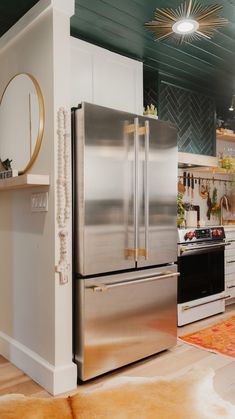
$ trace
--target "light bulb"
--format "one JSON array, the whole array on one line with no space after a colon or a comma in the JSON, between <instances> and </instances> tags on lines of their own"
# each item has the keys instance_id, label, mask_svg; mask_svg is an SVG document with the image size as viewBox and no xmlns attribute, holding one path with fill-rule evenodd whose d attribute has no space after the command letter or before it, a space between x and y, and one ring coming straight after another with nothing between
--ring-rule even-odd
<instances>
[{"instance_id":1,"label":"light bulb","mask_svg":"<svg viewBox=\"0 0 235 419\"><path fill-rule=\"evenodd\" d=\"M174 23L173 27L172 25L172 30L176 33L183 35L192 33L198 30L199 26L199 24L196 20L192 19L184 18L186 19L181 19Z\"/></svg>"}]
</instances>

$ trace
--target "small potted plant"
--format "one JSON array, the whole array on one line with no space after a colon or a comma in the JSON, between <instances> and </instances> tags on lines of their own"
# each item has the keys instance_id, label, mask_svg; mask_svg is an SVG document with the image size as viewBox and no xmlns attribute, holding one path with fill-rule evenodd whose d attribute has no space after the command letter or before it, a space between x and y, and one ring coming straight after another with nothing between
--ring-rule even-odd
<instances>
[{"instance_id":1,"label":"small potted plant","mask_svg":"<svg viewBox=\"0 0 235 419\"><path fill-rule=\"evenodd\" d=\"M157 108L152 104L148 105L147 104L146 110L145 108L143 114L146 116L151 117L157 119L158 119L157 112Z\"/></svg>"},{"instance_id":2,"label":"small potted plant","mask_svg":"<svg viewBox=\"0 0 235 419\"><path fill-rule=\"evenodd\" d=\"M11 165L12 161L13 160L8 159L8 158L3 161L2 160L0 157L0 179L3 179L18 176L18 171L12 169Z\"/></svg>"}]
</instances>

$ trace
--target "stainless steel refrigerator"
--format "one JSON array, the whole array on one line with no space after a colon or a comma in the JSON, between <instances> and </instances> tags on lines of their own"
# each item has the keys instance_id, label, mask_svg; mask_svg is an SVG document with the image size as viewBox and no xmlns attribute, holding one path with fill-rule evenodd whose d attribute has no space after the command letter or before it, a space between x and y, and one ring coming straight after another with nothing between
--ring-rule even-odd
<instances>
[{"instance_id":1,"label":"stainless steel refrigerator","mask_svg":"<svg viewBox=\"0 0 235 419\"><path fill-rule=\"evenodd\" d=\"M177 184L177 149L176 128L168 123L83 102L79 108L73 109L72 118L74 173L73 185L74 193L74 260L75 282L75 360L78 366L79 379L86 380L174 346L176 342L177 306L177 235L176 208Z\"/></svg>"}]
</instances>

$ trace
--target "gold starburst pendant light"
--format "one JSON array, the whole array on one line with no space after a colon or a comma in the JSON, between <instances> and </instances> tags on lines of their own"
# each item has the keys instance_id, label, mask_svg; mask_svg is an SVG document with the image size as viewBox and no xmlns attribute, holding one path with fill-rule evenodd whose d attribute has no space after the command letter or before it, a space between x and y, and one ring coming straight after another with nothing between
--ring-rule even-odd
<instances>
[{"instance_id":1,"label":"gold starburst pendant light","mask_svg":"<svg viewBox=\"0 0 235 419\"><path fill-rule=\"evenodd\" d=\"M216 4L204 6L195 0L187 0L175 9L167 8L162 9L156 8L154 18L154 20L145 24L148 29L155 34L157 40L162 40L173 37L180 43L184 41L190 42L192 40L205 38L210 39L212 36L215 29L223 26L229 21L219 16L224 6Z\"/></svg>"}]
</instances>

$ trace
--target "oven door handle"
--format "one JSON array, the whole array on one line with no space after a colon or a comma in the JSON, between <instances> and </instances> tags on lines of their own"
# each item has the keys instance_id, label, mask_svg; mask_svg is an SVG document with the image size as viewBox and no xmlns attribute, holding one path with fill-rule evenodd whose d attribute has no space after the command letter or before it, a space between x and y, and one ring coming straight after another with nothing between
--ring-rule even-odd
<instances>
[{"instance_id":1,"label":"oven door handle","mask_svg":"<svg viewBox=\"0 0 235 419\"><path fill-rule=\"evenodd\" d=\"M225 243L221 243L217 244L212 244L212 245L193 247L195 248L185 247L181 246L180 249L180 253L182 254L188 252L196 252L202 250L208 249L209 250L214 248L225 247Z\"/></svg>"},{"instance_id":2,"label":"oven door handle","mask_svg":"<svg viewBox=\"0 0 235 419\"><path fill-rule=\"evenodd\" d=\"M184 311L191 310L191 309L206 305L212 303L219 301L225 300L231 298L231 295L226 295L228 296L224 296L220 298L219 298L209 301L201 303L196 305L190 306L191 305L186 305L182 307L182 311Z\"/></svg>"}]
</instances>

